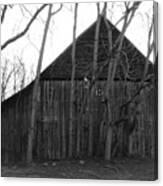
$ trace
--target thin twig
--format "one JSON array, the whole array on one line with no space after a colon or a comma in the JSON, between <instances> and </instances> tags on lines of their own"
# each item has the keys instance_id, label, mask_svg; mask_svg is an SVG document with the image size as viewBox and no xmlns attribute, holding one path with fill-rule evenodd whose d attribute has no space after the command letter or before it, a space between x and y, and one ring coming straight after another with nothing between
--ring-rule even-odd
<instances>
[{"instance_id":1,"label":"thin twig","mask_svg":"<svg viewBox=\"0 0 163 186\"><path fill-rule=\"evenodd\" d=\"M63 5L61 4L60 3L60 7L55 11L51 13L52 16L56 14L62 9Z\"/></svg>"}]
</instances>

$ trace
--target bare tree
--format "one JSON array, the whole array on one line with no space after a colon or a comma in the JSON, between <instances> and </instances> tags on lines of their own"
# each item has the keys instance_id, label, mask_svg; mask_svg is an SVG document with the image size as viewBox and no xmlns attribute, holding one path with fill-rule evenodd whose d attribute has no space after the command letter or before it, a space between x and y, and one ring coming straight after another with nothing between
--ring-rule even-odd
<instances>
[{"instance_id":1,"label":"bare tree","mask_svg":"<svg viewBox=\"0 0 163 186\"><path fill-rule=\"evenodd\" d=\"M19 88L21 91L25 86L26 77L26 73L25 64L23 62L22 57L17 57L19 64L20 67L19 74L20 83Z\"/></svg>"},{"instance_id":2,"label":"bare tree","mask_svg":"<svg viewBox=\"0 0 163 186\"><path fill-rule=\"evenodd\" d=\"M75 57L76 51L76 33L77 21L77 17L78 3L75 3L74 18L73 36L72 55L72 69L71 80L71 84L70 101L70 113L69 130L69 153L68 151L69 157L73 157L72 156L73 140L72 137L74 118L75 117L74 114L74 108L75 86L75 78L76 62L76 55Z\"/></svg>"},{"instance_id":3,"label":"bare tree","mask_svg":"<svg viewBox=\"0 0 163 186\"><path fill-rule=\"evenodd\" d=\"M4 101L6 97L6 90L10 80L11 80L11 78L14 72L14 68L9 67L10 65L9 60L5 59L5 61L4 66L1 66L1 101Z\"/></svg>"},{"instance_id":4,"label":"bare tree","mask_svg":"<svg viewBox=\"0 0 163 186\"><path fill-rule=\"evenodd\" d=\"M17 91L17 78L18 70L14 64L13 65L14 72L13 75L13 82L14 80L13 85L13 93L15 94Z\"/></svg>"},{"instance_id":5,"label":"bare tree","mask_svg":"<svg viewBox=\"0 0 163 186\"><path fill-rule=\"evenodd\" d=\"M14 57L13 63L7 59L5 59L3 63L4 63L1 67L1 99L3 102L6 98L6 96L8 96L12 94L17 92L18 90L22 90L24 88L25 84L25 79L26 71L24 63L23 64L22 59L19 58L18 62L16 59L18 57ZM10 93L9 91L10 88Z\"/></svg>"},{"instance_id":6,"label":"bare tree","mask_svg":"<svg viewBox=\"0 0 163 186\"><path fill-rule=\"evenodd\" d=\"M93 62L92 77L93 81L95 79L95 75L97 68L98 53L99 37L100 26L101 20L100 9L100 5L101 4L97 3L97 17L95 33L94 47ZM89 112L90 110L89 119L89 131L88 148L88 156L91 156L92 155L93 145L93 117L94 117L93 113L94 105L93 106L94 100L94 93L95 87L96 85L94 84L91 90L89 101L88 106L89 104Z\"/></svg>"},{"instance_id":7,"label":"bare tree","mask_svg":"<svg viewBox=\"0 0 163 186\"><path fill-rule=\"evenodd\" d=\"M154 36L153 38L152 35L154 31L154 14L153 16L150 27L149 28L147 43L147 52L146 59L144 64L144 68L142 76L140 85L135 94L126 102L122 105L121 106L121 110L126 107L130 104L135 101L136 98L140 96L141 91L143 91L143 90L151 85L151 83L145 83L145 81L153 77L149 77L147 71L148 73L148 69L150 61L150 56L152 53L153 52L155 56L154 59L156 58L155 47L157 45L154 40ZM127 72L127 77L131 78L128 73Z\"/></svg>"},{"instance_id":8,"label":"bare tree","mask_svg":"<svg viewBox=\"0 0 163 186\"><path fill-rule=\"evenodd\" d=\"M90 98L90 93L95 85L96 81L105 67L108 65L108 73L107 82L105 88L105 94L104 92L105 97L105 101L104 101L106 105L104 113L105 121L107 121L107 132L105 146L105 159L109 159L111 158L111 154L112 148L111 150L112 138L112 124L113 124L111 111L113 106L112 100L111 100L110 96L110 92L113 91L113 83L117 66L117 64L119 60L122 46L124 38L124 35L134 16L136 11L138 8L140 4L140 2L136 2L132 3L125 3L125 6L126 10L124 16L122 16L118 22L124 21L121 34L118 37L114 43L112 43L112 31L106 19L106 10L107 6L106 2L101 16L104 16L105 23L108 30L108 35L109 47L108 56L106 60L102 65L100 65L93 76L93 77L89 82L89 89L85 95L84 96L83 102L81 106L80 113L80 118L82 119L83 114L88 98ZM89 139L91 139L91 132L89 132Z\"/></svg>"},{"instance_id":9,"label":"bare tree","mask_svg":"<svg viewBox=\"0 0 163 186\"><path fill-rule=\"evenodd\" d=\"M154 52L154 39L151 43L151 39L154 27L154 15L151 22L151 25L149 29L148 37L147 46L147 53L146 60L144 68L144 74L143 72L142 82L142 84L145 79L148 71L149 62L149 58L152 52L153 50Z\"/></svg>"},{"instance_id":10,"label":"bare tree","mask_svg":"<svg viewBox=\"0 0 163 186\"><path fill-rule=\"evenodd\" d=\"M111 158L112 146L112 138L113 132L112 130L113 120L111 112L113 105L111 98L112 91L114 90L113 85L114 80L117 66L120 56L120 51L121 51L124 38L124 35L134 16L136 11L140 4L140 2L135 2L131 5L130 3L126 3L125 1L125 7L126 9L125 14L123 18L124 22L123 23L122 30L119 36L115 42L113 47L112 44L112 32L110 27L108 23L107 25L106 19L105 22L108 30L109 44L109 54L111 58L110 59L108 67L108 74L106 87L105 92L105 98L107 114L107 130L105 146L105 158L106 160L110 160ZM105 2L104 11L105 12L106 12L107 2L106 4ZM104 14L106 18L106 13L105 14L104 12ZM114 50L114 55L113 53Z\"/></svg>"},{"instance_id":11,"label":"bare tree","mask_svg":"<svg viewBox=\"0 0 163 186\"><path fill-rule=\"evenodd\" d=\"M52 15L52 6L51 4L47 6L49 7L48 14L46 22L43 36L41 46L40 53L38 61L37 71L36 76L34 83L33 92L32 104L31 121L28 134L28 139L27 156L27 162L30 163L32 162L33 158L32 152L33 148L34 132L36 118L37 102L38 102L39 82L41 69L43 58L44 51L45 47L46 40L49 26Z\"/></svg>"},{"instance_id":12,"label":"bare tree","mask_svg":"<svg viewBox=\"0 0 163 186\"><path fill-rule=\"evenodd\" d=\"M30 71L27 79L28 82L27 83L31 82L35 79L36 73L35 71L34 73L34 65L33 63L30 67Z\"/></svg>"}]
</instances>

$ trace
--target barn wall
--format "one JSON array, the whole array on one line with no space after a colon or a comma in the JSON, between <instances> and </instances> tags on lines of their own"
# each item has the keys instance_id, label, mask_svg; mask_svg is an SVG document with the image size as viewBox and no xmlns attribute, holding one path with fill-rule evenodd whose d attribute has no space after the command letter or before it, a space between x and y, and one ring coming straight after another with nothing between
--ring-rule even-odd
<instances>
[{"instance_id":1,"label":"barn wall","mask_svg":"<svg viewBox=\"0 0 163 186\"><path fill-rule=\"evenodd\" d=\"M63 159L67 157L68 153L68 137L69 119L70 81L41 81L39 107L37 114L37 122L35 133L35 142L33 151L35 160L59 159ZM28 129L31 113L31 100L32 87L28 92L19 96L13 101L8 102L2 105L2 162L5 163L11 162L24 161L26 156ZM142 101L139 107L140 113L138 117L138 130L135 130L130 137L129 144L129 150L131 155L139 155L142 157L154 158L154 107L154 95L152 91L148 94L142 94ZM90 108L88 104L84 107L84 114L80 115L81 105L84 99L84 95L88 92L87 86L83 81L78 81L76 84L76 90L75 113L76 117L73 126L73 157L88 157L88 140L89 110ZM105 84L103 81L97 83L97 87L94 92L94 101L92 111L94 115L93 124L93 156L104 156L104 147L106 126L101 125L104 111L104 104L102 101L103 97L102 95ZM117 120L118 116L117 108L137 91L138 84L128 82L126 86L127 86L128 93L124 87L124 84L120 82L115 82L113 94L111 96L114 101L115 106L112 112L114 120ZM81 138L76 138L78 133ZM77 153L77 143L79 148Z\"/></svg>"},{"instance_id":2,"label":"barn wall","mask_svg":"<svg viewBox=\"0 0 163 186\"><path fill-rule=\"evenodd\" d=\"M31 106L32 96L31 98L32 89L30 89L23 91L23 92L13 96L13 97L3 103L2 104L1 126L1 149L2 153L1 154L2 159L2 163L8 163L8 162L12 163L16 162L25 161L26 157L27 142L28 132L28 127L30 122L31 110Z\"/></svg>"},{"instance_id":3,"label":"barn wall","mask_svg":"<svg viewBox=\"0 0 163 186\"><path fill-rule=\"evenodd\" d=\"M44 81L41 86L41 105L40 116L37 123L38 127L37 143L35 148L37 152L36 153L36 157L42 159L60 159L64 158L68 156L68 135L69 121L70 81ZM138 130L135 130L130 137L129 146L129 150L130 154L135 155L139 155L143 157L147 157L152 158L154 154L154 98L153 91L149 93L142 94L142 100L139 106L138 125ZM76 96L74 106L75 104L75 112L76 117L73 126L73 157L88 157L88 144L89 122L89 110L90 108L88 104L85 106L83 115L80 114L81 106L84 99L84 95L88 93L87 85L81 81L77 81L76 84L76 90L75 92ZM100 125L103 118L104 109L103 96L103 89L105 85L105 82L98 82L97 87L94 92L93 106L92 111L94 116L93 119L93 156L104 156L104 147L106 126ZM111 96L114 101L115 106L112 112L114 120L117 120L119 116L118 115L117 108L124 103L125 103L128 98L135 94L138 88L138 84L128 82L126 86L127 86L128 93L124 87L124 84L120 82L115 82L115 87L112 95ZM78 140L79 140L80 145L77 153ZM79 134L80 138L77 138L77 134Z\"/></svg>"}]
</instances>

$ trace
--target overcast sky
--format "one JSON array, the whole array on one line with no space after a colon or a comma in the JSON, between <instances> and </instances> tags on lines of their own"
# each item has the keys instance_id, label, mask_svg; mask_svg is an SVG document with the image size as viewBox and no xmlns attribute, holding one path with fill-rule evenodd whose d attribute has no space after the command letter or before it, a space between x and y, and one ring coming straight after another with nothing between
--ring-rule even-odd
<instances>
[{"instance_id":1,"label":"overcast sky","mask_svg":"<svg viewBox=\"0 0 163 186\"><path fill-rule=\"evenodd\" d=\"M73 11L74 3L65 3L62 9L58 14L54 15L51 21L50 28L46 44L43 62L42 70L46 68L72 41L73 25ZM21 56L24 63L28 72L32 65L34 65L34 70L35 72L38 59L38 50L39 50L42 38L44 25L44 21L46 20L48 8L44 8L46 9L40 14L40 18L36 20L30 29L27 35L20 39L13 44L9 45L7 48L2 51L1 56L2 64L5 57L13 61L15 56ZM140 6L133 20L126 33L126 35L145 56L147 52L147 41L149 28L151 19L153 12L153 1L144 1ZM23 29L30 18L29 13L24 11L24 17L19 5L14 5L14 7L7 12L5 20L1 28L1 45L9 38L19 32ZM77 31L77 35L81 34L84 30L88 28L96 19L97 13L97 8L95 3L80 3L78 8ZM108 7L107 16L110 21L114 24L121 17L124 10L121 2L117 2L113 4L108 2ZM32 13L35 13L36 7L40 6L39 4L29 4L24 6ZM53 9L56 10L59 6L59 4L54 4ZM121 27L121 23L118 27L120 29ZM101 2L101 9L103 5Z\"/></svg>"}]
</instances>

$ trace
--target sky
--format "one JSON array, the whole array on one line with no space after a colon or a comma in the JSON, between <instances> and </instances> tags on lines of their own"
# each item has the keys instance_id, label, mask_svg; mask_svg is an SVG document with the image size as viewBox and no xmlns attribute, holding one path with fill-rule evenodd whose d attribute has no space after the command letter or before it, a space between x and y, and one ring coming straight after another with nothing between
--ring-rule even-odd
<instances>
[{"instance_id":1,"label":"sky","mask_svg":"<svg viewBox=\"0 0 163 186\"><path fill-rule=\"evenodd\" d=\"M73 11L74 3L64 3L61 11L53 16L51 22L46 43L45 51L43 59L42 71L61 53L62 53L69 44L72 43L73 27ZM41 13L39 17L33 24L28 33L23 37L7 47L1 52L1 59L2 65L5 58L9 59L10 61L14 61L17 56L21 57L27 71L30 72L32 68L35 73L36 67L39 55L39 51L41 43L43 33L44 25L47 15L48 8L45 8ZM151 23L151 19L153 12L153 1L145 1L141 3L141 4L137 12L126 33L126 37L145 55L147 54L147 41L149 28ZM14 5L14 7L7 12L5 20L1 28L1 45L9 38L22 31L30 19L30 14L33 14L35 12L36 8L42 6L39 4L24 4L29 11L22 11L19 5ZM80 3L78 7L77 28L77 36L79 35L86 29L96 20L97 14L97 8L95 3ZM107 16L110 21L115 24L123 14L124 8L121 2L117 2L113 4L112 2L108 2L108 7ZM60 4L53 4L53 11L57 10ZM122 24L118 24L118 29L121 29ZM101 8L103 7L103 3L101 3ZM152 61L152 55L151 58Z\"/></svg>"}]
</instances>

